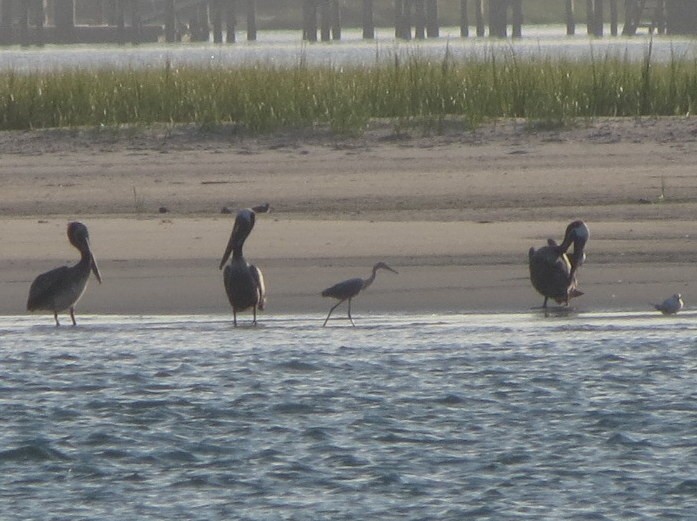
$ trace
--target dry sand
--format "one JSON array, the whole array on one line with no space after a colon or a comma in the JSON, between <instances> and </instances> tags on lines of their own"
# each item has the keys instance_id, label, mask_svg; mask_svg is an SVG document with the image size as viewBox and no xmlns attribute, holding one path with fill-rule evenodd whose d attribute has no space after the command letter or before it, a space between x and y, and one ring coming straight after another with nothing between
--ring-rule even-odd
<instances>
[{"instance_id":1,"label":"dry sand","mask_svg":"<svg viewBox=\"0 0 697 521\"><path fill-rule=\"evenodd\" d=\"M581 289L587 293L574 302L579 310L641 310L675 292L682 292L689 308L696 281L697 227L697 119L607 120L563 130L532 130L522 122L497 123L470 133L453 124L435 136L418 131L396 135L389 125L377 125L360 138L336 138L319 131L260 138L239 137L231 130L202 133L190 128L108 131L45 131L0 133L0 314L23 314L29 285L37 274L78 258L67 241L64 228L70 219L87 223L105 283L100 286L93 279L77 313L229 313L218 265L235 217L219 212L224 205L233 209L269 201L273 213L258 216L256 227L246 244L245 256L265 273L269 296L268 314L294 313L323 315L332 303L319 297L321 289L347 277L368 276L373 263L384 259L401 274L379 273L376 283L354 305L355 316L372 311L457 312L525 311L543 302L528 283L527 250L553 237L559 241L569 220L582 217L591 228L587 261L580 273Z\"/></svg>"}]
</instances>

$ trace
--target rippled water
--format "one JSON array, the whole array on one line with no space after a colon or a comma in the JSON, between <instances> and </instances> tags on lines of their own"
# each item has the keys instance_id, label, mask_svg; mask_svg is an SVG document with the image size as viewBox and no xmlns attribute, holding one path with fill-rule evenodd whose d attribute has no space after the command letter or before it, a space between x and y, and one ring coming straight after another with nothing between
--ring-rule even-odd
<instances>
[{"instance_id":1,"label":"rippled water","mask_svg":"<svg viewBox=\"0 0 697 521\"><path fill-rule=\"evenodd\" d=\"M295 64L301 61L312 64L355 65L367 65L393 58L396 54L415 55L441 60L447 53L456 58L479 57L490 54L493 49L514 53L518 56L557 56L601 59L608 55L640 60L647 54L651 37L645 33L632 38L610 37L599 39L590 38L584 33L585 26L579 25L576 36L567 37L563 26L524 26L522 40L503 40L484 38L459 38L459 28L449 27L441 28L441 38L422 41L403 42L394 39L394 30L387 28L377 29L376 40L362 41L360 30L352 29L343 30L341 42L307 44L300 41L300 31L260 31L258 42L246 42L244 33L239 36L239 42L233 45L193 44L148 44L136 46L91 45L51 46L24 49L17 47L0 49L0 69L27 71L82 67L155 67L191 65L230 66L260 62L280 65ZM674 57L692 60L697 56L697 40L686 37L653 37L652 60L667 61Z\"/></svg>"},{"instance_id":2,"label":"rippled water","mask_svg":"<svg viewBox=\"0 0 697 521\"><path fill-rule=\"evenodd\" d=\"M694 314L671 318L642 314L388 316L358 317L356 329L338 320L321 329L322 317L263 317L261 327L232 329L228 316L161 317L81 316L79 327L53 327L51 317L0 317L0 519L382 519L691 519L697 510L697 326Z\"/></svg>"}]
</instances>

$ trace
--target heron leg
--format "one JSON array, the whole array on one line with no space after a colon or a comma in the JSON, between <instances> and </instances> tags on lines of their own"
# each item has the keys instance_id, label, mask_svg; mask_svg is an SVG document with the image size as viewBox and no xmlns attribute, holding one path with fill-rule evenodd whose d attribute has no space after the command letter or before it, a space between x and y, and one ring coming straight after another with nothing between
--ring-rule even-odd
<instances>
[{"instance_id":1,"label":"heron leg","mask_svg":"<svg viewBox=\"0 0 697 521\"><path fill-rule=\"evenodd\" d=\"M253 307L253 321L252 323L255 327L257 324L257 309L256 305L254 306Z\"/></svg>"},{"instance_id":2,"label":"heron leg","mask_svg":"<svg viewBox=\"0 0 697 521\"><path fill-rule=\"evenodd\" d=\"M72 322L73 326L76 326L76 322L74 314L74 307L71 306L69 312L70 310L70 315Z\"/></svg>"},{"instance_id":3,"label":"heron leg","mask_svg":"<svg viewBox=\"0 0 697 521\"><path fill-rule=\"evenodd\" d=\"M547 307L548 297L545 296L542 308L546 309Z\"/></svg>"},{"instance_id":4,"label":"heron leg","mask_svg":"<svg viewBox=\"0 0 697 521\"><path fill-rule=\"evenodd\" d=\"M57 311L54 311L54 318L56 323L56 327L60 326L60 323L58 317Z\"/></svg>"},{"instance_id":5,"label":"heron leg","mask_svg":"<svg viewBox=\"0 0 697 521\"><path fill-rule=\"evenodd\" d=\"M236 310L233 306L233 321L234 327L237 327L236 312Z\"/></svg>"},{"instance_id":6,"label":"heron leg","mask_svg":"<svg viewBox=\"0 0 697 521\"><path fill-rule=\"evenodd\" d=\"M351 314L351 298L349 298L348 301L348 317L353 326L355 327L355 324L352 319Z\"/></svg>"},{"instance_id":7,"label":"heron leg","mask_svg":"<svg viewBox=\"0 0 697 521\"><path fill-rule=\"evenodd\" d=\"M332 313L340 304L344 302L344 300L341 300L335 305L331 308L324 322L322 327L325 327Z\"/></svg>"}]
</instances>

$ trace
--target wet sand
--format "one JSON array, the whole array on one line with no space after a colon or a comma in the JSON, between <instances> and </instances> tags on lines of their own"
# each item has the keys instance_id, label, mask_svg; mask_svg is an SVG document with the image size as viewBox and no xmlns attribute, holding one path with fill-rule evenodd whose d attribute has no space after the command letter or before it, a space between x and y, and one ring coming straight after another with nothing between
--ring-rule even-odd
<instances>
[{"instance_id":1,"label":"wet sand","mask_svg":"<svg viewBox=\"0 0 697 521\"><path fill-rule=\"evenodd\" d=\"M675 292L682 292L689 308L695 280L697 185L697 120L664 118L657 120L605 120L568 129L534 130L523 122L498 123L470 132L454 122L435 136L416 130L396 135L392 126L377 124L360 138L329 136L321 130L260 138L240 137L228 129L203 133L191 128L107 131L45 131L0 133L0 241L0 314L23 314L29 284L37 274L78 258L64 230L69 219L87 223L105 283L100 286L93 280L78 307L79 313L229 313L218 266L235 217L220 212L270 201L273 212L259 216L244 255L264 271L269 292L268 314L298 313L323 315L332 303L318 296L323 288L348 277L369 275L372 264L381 259L401 272L397 275L381 271L375 284L354 303L354 316L370 312L474 312L525 311L543 302L530 285L527 272L527 248L544 244L548 236L560 240L568 221L582 217L591 229L587 261L579 274L581 289L587 293L574 302L577 310L641 310Z\"/></svg>"}]
</instances>

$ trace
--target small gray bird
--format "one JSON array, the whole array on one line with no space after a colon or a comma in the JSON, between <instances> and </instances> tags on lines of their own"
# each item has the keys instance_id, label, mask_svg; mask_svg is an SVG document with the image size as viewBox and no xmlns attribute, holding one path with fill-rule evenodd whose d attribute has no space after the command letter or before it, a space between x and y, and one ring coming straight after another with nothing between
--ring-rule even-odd
<instances>
[{"instance_id":1,"label":"small gray bird","mask_svg":"<svg viewBox=\"0 0 697 521\"><path fill-rule=\"evenodd\" d=\"M656 310L661 311L665 315L675 314L679 312L684 306L681 294L677 293L662 302L661 304L653 304Z\"/></svg>"}]
</instances>

